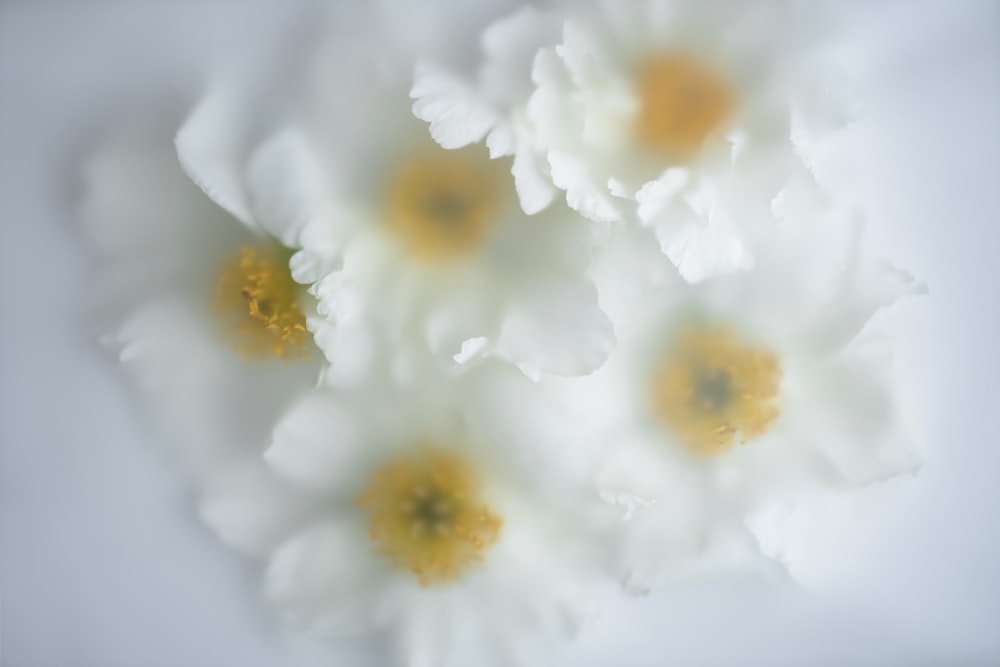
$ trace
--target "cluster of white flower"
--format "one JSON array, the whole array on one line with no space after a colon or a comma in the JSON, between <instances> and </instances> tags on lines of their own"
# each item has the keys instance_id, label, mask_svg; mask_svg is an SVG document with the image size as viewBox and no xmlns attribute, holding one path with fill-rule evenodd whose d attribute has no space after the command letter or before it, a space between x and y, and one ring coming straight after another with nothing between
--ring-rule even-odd
<instances>
[{"instance_id":1,"label":"cluster of white flower","mask_svg":"<svg viewBox=\"0 0 1000 667\"><path fill-rule=\"evenodd\" d=\"M108 337L203 490L203 516L224 541L266 562L265 590L290 626L315 635L387 629L403 666L544 664L556 642L573 633L609 591L639 592L726 572L786 565L796 573L802 508L916 469L918 461L898 418L887 341L874 314L923 286L861 251L859 214L834 149L846 106L824 52L786 4L689 0L582 0L520 9L482 32L480 63L472 73L433 35L373 12L320 47L277 112L266 118L231 88L213 88L177 128L142 122L115 136L87 168L86 220L107 263L106 288L118 305Z\"/></svg>"}]
</instances>

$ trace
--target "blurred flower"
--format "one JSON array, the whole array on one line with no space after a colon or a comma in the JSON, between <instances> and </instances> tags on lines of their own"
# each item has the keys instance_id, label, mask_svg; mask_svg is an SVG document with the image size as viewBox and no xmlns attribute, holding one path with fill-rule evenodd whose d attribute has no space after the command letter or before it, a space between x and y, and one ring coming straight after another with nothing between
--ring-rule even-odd
<instances>
[{"instance_id":1,"label":"blurred flower","mask_svg":"<svg viewBox=\"0 0 1000 667\"><path fill-rule=\"evenodd\" d=\"M291 628L322 636L377 630L387 630L402 665L515 665L522 667L543 663L556 642L569 636L590 613L607 580L600 568L603 542L597 541L606 510L588 483L592 462L579 447L568 415L560 414L532 382L510 368L493 361L456 378L426 375L419 387L403 391L394 383L375 382L349 392L322 390L304 398L284 417L264 458L227 471L209 484L203 516L229 543L267 560L266 593Z\"/></svg>"},{"instance_id":2,"label":"blurred flower","mask_svg":"<svg viewBox=\"0 0 1000 667\"><path fill-rule=\"evenodd\" d=\"M610 443L600 482L605 498L626 507L631 519L623 524L617 559L621 576L631 588L642 590L724 567L760 566L760 550L784 561L787 555L779 537L756 532L772 523L766 516L916 470L919 461L899 418L890 372L887 339L873 315L903 296L924 291L909 275L861 256L858 226L843 210L829 209L789 223L759 239L757 267L689 286L680 280L634 295L602 288L602 301L615 324L621 344L604 367L575 390L581 413L596 420L592 436Z\"/></svg>"},{"instance_id":3,"label":"blurred flower","mask_svg":"<svg viewBox=\"0 0 1000 667\"><path fill-rule=\"evenodd\" d=\"M494 356L513 363L529 374L583 375L597 369L615 343L610 324L598 306L595 288L585 274L601 231L563 205L532 219L521 212L506 166L489 158L486 148L479 145L447 151L431 139L427 126L408 111L411 53L399 53L402 43L382 28L361 43L349 36L330 40L311 66L301 98L291 105L287 125L268 142L269 163L260 162L263 183L323 183L318 188L297 187L299 214L285 217L288 224L274 232L288 244L301 245L308 253L339 258L325 273L310 275L321 312L333 317L345 311L358 314L354 321L368 339L393 352L381 358L406 375L409 366L431 356L447 368ZM325 346L334 366L349 352Z\"/></svg>"},{"instance_id":4,"label":"blurred flower","mask_svg":"<svg viewBox=\"0 0 1000 667\"><path fill-rule=\"evenodd\" d=\"M547 207L557 190L564 190L568 204L589 218L604 221L636 221L655 230L659 245L691 282L752 263L744 245L743 219L767 211L773 199L790 184L813 178L808 169L819 161L801 153L823 146L823 135L842 121L843 101L833 95L815 43L783 3L695 2L677 0L585 1L550 10L522 8L484 33L485 62L474 85L438 65L422 64L412 92L416 114L430 122L435 136L444 146L457 147L485 138L494 156L514 154L514 174L524 210L532 213Z\"/></svg>"},{"instance_id":5,"label":"blurred flower","mask_svg":"<svg viewBox=\"0 0 1000 667\"><path fill-rule=\"evenodd\" d=\"M267 234L262 223L263 207L249 199L241 181L244 122L237 97L220 88L204 98L187 118L174 139L170 123L163 119L130 126L101 147L86 171L85 220L104 262L99 304L105 336L150 402L158 421L185 461L199 474L209 474L249 450L262 447L277 416L295 395L316 385L322 369L322 353L313 345L313 331L322 332L328 325L315 315L315 302L292 277L288 262L294 251Z\"/></svg>"},{"instance_id":6,"label":"blurred flower","mask_svg":"<svg viewBox=\"0 0 1000 667\"><path fill-rule=\"evenodd\" d=\"M484 62L474 83L455 73L466 60L447 20L403 0L340 4L348 14L269 113L248 118L252 104L220 87L203 98L173 138L159 124L132 126L104 146L87 169L87 222L107 265L101 290L109 335L169 435L206 487L202 515L227 543L266 561L266 594L292 628L318 635L384 630L404 665L537 665L588 616L609 578L636 592L730 570L799 567L840 500L871 484L916 470L918 459L899 420L879 311L922 288L909 275L861 256L859 222L828 135L842 122L842 96L829 91L827 73L786 3L584 0L516 11L483 32Z\"/></svg>"}]
</instances>

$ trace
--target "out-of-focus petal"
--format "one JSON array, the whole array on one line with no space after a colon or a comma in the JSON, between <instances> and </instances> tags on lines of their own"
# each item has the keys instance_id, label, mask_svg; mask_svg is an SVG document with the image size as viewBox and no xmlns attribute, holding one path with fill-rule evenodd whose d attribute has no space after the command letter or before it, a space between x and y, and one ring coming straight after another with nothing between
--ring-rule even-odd
<instances>
[{"instance_id":1,"label":"out-of-focus petal","mask_svg":"<svg viewBox=\"0 0 1000 667\"><path fill-rule=\"evenodd\" d=\"M249 456L244 460L226 468L207 480L201 503L201 515L204 521L217 532L221 539L232 546L254 556L265 556L317 514L317 499L291 484L280 476L257 456Z\"/></svg>"},{"instance_id":2,"label":"out-of-focus petal","mask_svg":"<svg viewBox=\"0 0 1000 667\"><path fill-rule=\"evenodd\" d=\"M171 141L173 126L171 117L154 117L149 120L130 124L113 135L88 162L84 175L85 195L83 203L83 220L92 239L102 253L117 260L128 261L138 254L153 254L177 264L202 255L206 247L215 248L226 243L225 227L236 222L200 192L180 168Z\"/></svg>"},{"instance_id":3,"label":"out-of-focus petal","mask_svg":"<svg viewBox=\"0 0 1000 667\"><path fill-rule=\"evenodd\" d=\"M315 383L316 367L309 363L289 363L279 359L255 360L249 363L223 343L207 315L209 305L177 294L149 301L136 308L119 329L107 339L108 344L119 351L121 361L150 404L154 416L172 448L197 476L212 475L229 463L264 450L271 437L271 428L291 399Z\"/></svg>"},{"instance_id":4,"label":"out-of-focus petal","mask_svg":"<svg viewBox=\"0 0 1000 667\"><path fill-rule=\"evenodd\" d=\"M294 405L275 428L273 441L264 454L264 459L287 479L314 491L324 493L350 493L357 488L359 474L363 473L366 462L366 432L352 413L350 406L339 399L333 392L319 391L308 395Z\"/></svg>"},{"instance_id":5,"label":"out-of-focus petal","mask_svg":"<svg viewBox=\"0 0 1000 667\"><path fill-rule=\"evenodd\" d=\"M496 352L499 356L521 364L526 364L556 375L572 376L589 374L601 365L615 345L614 327L599 307L595 288L590 284L565 281L549 280L533 284L518 295L505 315Z\"/></svg>"},{"instance_id":6,"label":"out-of-focus petal","mask_svg":"<svg viewBox=\"0 0 1000 667\"><path fill-rule=\"evenodd\" d=\"M362 525L354 520L330 518L307 529L282 544L269 559L265 580L265 594L279 609L287 625L307 634L318 636L335 636L370 630L375 622L386 574L383 562L369 546L370 542Z\"/></svg>"},{"instance_id":7,"label":"out-of-focus petal","mask_svg":"<svg viewBox=\"0 0 1000 667\"><path fill-rule=\"evenodd\" d=\"M813 419L818 447L845 476L858 484L869 484L916 471L920 466L920 458L902 426L896 398L891 382L892 372L887 351L882 346L862 341L857 342L829 362L814 370L814 380L810 385L809 408Z\"/></svg>"},{"instance_id":8,"label":"out-of-focus petal","mask_svg":"<svg viewBox=\"0 0 1000 667\"><path fill-rule=\"evenodd\" d=\"M208 91L177 132L175 139L178 160L187 176L219 206L247 225L252 227L254 223L243 180L243 169L248 129L247 103L231 88L220 85Z\"/></svg>"}]
</instances>

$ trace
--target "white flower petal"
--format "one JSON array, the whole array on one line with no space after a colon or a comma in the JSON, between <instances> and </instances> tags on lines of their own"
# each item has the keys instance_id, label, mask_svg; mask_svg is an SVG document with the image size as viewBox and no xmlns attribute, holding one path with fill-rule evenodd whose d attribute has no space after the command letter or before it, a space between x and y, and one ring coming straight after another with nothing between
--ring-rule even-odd
<instances>
[{"instance_id":1,"label":"white flower petal","mask_svg":"<svg viewBox=\"0 0 1000 667\"><path fill-rule=\"evenodd\" d=\"M199 476L211 475L233 461L262 451L271 439L271 430L281 412L296 394L314 385L317 367L309 362L291 363L276 359L248 362L226 346L208 318L208 305L175 294L151 300L137 307L108 342L120 351L120 359L144 395L148 396L157 422L183 461Z\"/></svg>"},{"instance_id":2,"label":"white flower petal","mask_svg":"<svg viewBox=\"0 0 1000 667\"><path fill-rule=\"evenodd\" d=\"M323 350L329 363L324 376L326 384L333 387L350 387L360 385L374 372L379 350L376 335L366 321L360 319L331 321L317 317L319 321L310 324L317 346Z\"/></svg>"},{"instance_id":3,"label":"white flower petal","mask_svg":"<svg viewBox=\"0 0 1000 667\"><path fill-rule=\"evenodd\" d=\"M589 284L551 279L534 282L515 297L505 315L496 352L501 357L517 363L526 363L549 373L567 376L586 375L597 369L605 360L616 344L612 324L599 307L595 288Z\"/></svg>"},{"instance_id":4,"label":"white flower petal","mask_svg":"<svg viewBox=\"0 0 1000 667\"><path fill-rule=\"evenodd\" d=\"M680 167L673 167L664 171L659 178L644 184L634 195L639 206L638 213L640 220L646 224L649 224L662 214L673 198L679 195L692 180L692 176L690 170ZM623 186L619 186L618 196L628 196Z\"/></svg>"},{"instance_id":5,"label":"white flower petal","mask_svg":"<svg viewBox=\"0 0 1000 667\"><path fill-rule=\"evenodd\" d=\"M817 425L810 413L799 406L801 397L795 396L783 398L781 419L765 436L734 448L714 462L718 484L738 512L748 515L769 506L788 505L810 500L823 493L850 491L853 485L832 463L818 443L823 434L817 434Z\"/></svg>"},{"instance_id":6,"label":"white flower petal","mask_svg":"<svg viewBox=\"0 0 1000 667\"><path fill-rule=\"evenodd\" d=\"M676 268L661 251L657 240L649 230L628 224L618 224L611 229L603 251L598 255L590 272L601 295L602 302L611 300L607 296L618 297L622 294L639 294L645 290L668 284L679 284L680 278Z\"/></svg>"},{"instance_id":7,"label":"white flower petal","mask_svg":"<svg viewBox=\"0 0 1000 667\"><path fill-rule=\"evenodd\" d=\"M718 296L728 292L729 305L723 307L754 328L777 340L797 339L797 344L811 348L814 354L829 354L846 345L880 309L907 295L924 293L927 289L908 274L867 257L862 244L862 221L855 209L832 206L822 197L806 197L812 201L812 216L798 201L796 218L773 225L752 226L745 229L749 254L753 257L753 272L746 272L747 280L716 280Z\"/></svg>"},{"instance_id":8,"label":"white flower petal","mask_svg":"<svg viewBox=\"0 0 1000 667\"><path fill-rule=\"evenodd\" d=\"M296 131L288 129L278 133L255 150L249 163L246 179L250 202L256 221L270 234L287 247L300 247L302 230L324 209L327 177L318 161L308 148L305 139Z\"/></svg>"},{"instance_id":9,"label":"white flower petal","mask_svg":"<svg viewBox=\"0 0 1000 667\"><path fill-rule=\"evenodd\" d=\"M515 155L511 171L520 203L524 212L530 215L536 214L549 206L555 198L557 190L553 185L549 176L545 172L543 161L533 150L529 144L519 147Z\"/></svg>"},{"instance_id":10,"label":"white flower petal","mask_svg":"<svg viewBox=\"0 0 1000 667\"><path fill-rule=\"evenodd\" d=\"M731 231L701 219L689 212L682 210L662 224L656 225L655 230L662 252L676 265L679 273L689 282L695 283L714 276L731 272L746 266L749 260L745 247Z\"/></svg>"},{"instance_id":11,"label":"white flower petal","mask_svg":"<svg viewBox=\"0 0 1000 667\"><path fill-rule=\"evenodd\" d=\"M594 583L587 575L596 576L596 570L581 569L579 554L543 533L536 533L517 518L511 517L501 543L495 546L488 563L489 570L469 577L456 585L434 589L411 590L391 606L399 612L391 619L398 627L397 649L400 659L406 664L447 665L474 665L478 667L539 667L550 664L553 652L560 642L575 635L581 625L594 616Z\"/></svg>"},{"instance_id":12,"label":"white flower petal","mask_svg":"<svg viewBox=\"0 0 1000 667\"><path fill-rule=\"evenodd\" d=\"M501 117L473 88L459 79L428 63L419 63L416 70L415 81L409 95L414 99L413 108L414 115L429 123L432 136L442 147L450 149L458 148L481 141L498 122Z\"/></svg>"},{"instance_id":13,"label":"white flower petal","mask_svg":"<svg viewBox=\"0 0 1000 667\"><path fill-rule=\"evenodd\" d=\"M502 591L480 586L439 600L433 606L425 602L401 622L396 648L400 662L411 667L433 667L439 665L461 665L471 667L541 667L551 663L553 644L567 634L553 629L562 619L553 617L553 609L534 602L532 592L511 590Z\"/></svg>"},{"instance_id":14,"label":"white flower petal","mask_svg":"<svg viewBox=\"0 0 1000 667\"><path fill-rule=\"evenodd\" d=\"M266 555L282 541L304 526L315 513L316 498L304 493L279 476L257 456L250 456L246 460L228 467L207 481L201 505L202 519L218 533L221 539L234 547L252 555Z\"/></svg>"},{"instance_id":15,"label":"white flower petal","mask_svg":"<svg viewBox=\"0 0 1000 667\"><path fill-rule=\"evenodd\" d=\"M243 162L248 121L245 115L247 104L231 89L218 85L207 93L188 117L177 133L175 140L178 159L185 173L217 204L248 226L253 226L253 219L243 182Z\"/></svg>"},{"instance_id":16,"label":"white flower petal","mask_svg":"<svg viewBox=\"0 0 1000 667\"><path fill-rule=\"evenodd\" d=\"M429 306L423 324L423 330L430 352L447 366L447 362L461 352L466 340L477 338L496 339L499 300L491 294L490 285L479 276L470 275L452 285Z\"/></svg>"},{"instance_id":17,"label":"white flower petal","mask_svg":"<svg viewBox=\"0 0 1000 667\"><path fill-rule=\"evenodd\" d=\"M814 369L810 400L817 444L841 472L857 484L869 484L903 474L916 472L920 465L918 453L900 428L900 419L889 381L890 369L886 363L888 356L882 346L857 343L823 367Z\"/></svg>"},{"instance_id":18,"label":"white flower petal","mask_svg":"<svg viewBox=\"0 0 1000 667\"><path fill-rule=\"evenodd\" d=\"M511 105L524 103L531 94L531 73L535 55L541 47L555 43L561 34L562 20L558 14L525 5L508 16L497 20L482 33L482 46L486 60L480 75L484 92Z\"/></svg>"},{"instance_id":19,"label":"white flower petal","mask_svg":"<svg viewBox=\"0 0 1000 667\"><path fill-rule=\"evenodd\" d=\"M782 565L797 583L804 586L829 591L853 571L849 561L863 532L859 528L881 509L894 489L891 484L879 484L860 489L849 495L839 494L825 495L806 503L771 505L750 516L746 522L757 540L763 553Z\"/></svg>"},{"instance_id":20,"label":"white flower petal","mask_svg":"<svg viewBox=\"0 0 1000 667\"><path fill-rule=\"evenodd\" d=\"M317 244L318 248L314 245L307 249L300 250L293 254L289 262L289 268L293 279L297 282L304 285L311 285L327 275L339 269L342 261L338 253L331 247Z\"/></svg>"},{"instance_id":21,"label":"white flower petal","mask_svg":"<svg viewBox=\"0 0 1000 667\"><path fill-rule=\"evenodd\" d=\"M612 456L602 468L597 480L603 499L622 508L622 520L614 535L613 567L626 590L632 593L645 593L654 589L733 572L764 571L768 569L751 535L742 527L738 514L730 513L722 502L708 471L680 457L671 457L668 443L635 434L620 442Z\"/></svg>"},{"instance_id":22,"label":"white flower petal","mask_svg":"<svg viewBox=\"0 0 1000 667\"><path fill-rule=\"evenodd\" d=\"M615 221L621 218L621 214L616 205L589 172L586 163L570 154L558 151L549 151L548 160L552 179L555 186L566 191L566 200L568 205L590 219L604 222Z\"/></svg>"},{"instance_id":23,"label":"white flower petal","mask_svg":"<svg viewBox=\"0 0 1000 667\"><path fill-rule=\"evenodd\" d=\"M455 362L461 365L470 361L470 360L479 356L488 348L489 340L484 337L476 337L463 341L460 351L453 358Z\"/></svg>"},{"instance_id":24,"label":"white flower petal","mask_svg":"<svg viewBox=\"0 0 1000 667\"><path fill-rule=\"evenodd\" d=\"M814 324L809 334L812 344L823 350L832 350L844 345L859 333L877 312L906 296L927 294L927 287L908 273L883 262L864 264L852 275L852 279Z\"/></svg>"},{"instance_id":25,"label":"white flower petal","mask_svg":"<svg viewBox=\"0 0 1000 667\"><path fill-rule=\"evenodd\" d=\"M284 543L274 552L268 564L265 583L265 595L277 605L288 625L304 633L317 636L333 636L370 630L376 621L382 588L387 574L383 562L374 552L364 526L354 520L331 518L308 529Z\"/></svg>"},{"instance_id":26,"label":"white flower petal","mask_svg":"<svg viewBox=\"0 0 1000 667\"><path fill-rule=\"evenodd\" d=\"M600 80L606 71L603 65L613 58L606 43L589 28L593 26L574 21L566 21L563 27L563 42L555 47L555 51L565 65L576 86L582 87Z\"/></svg>"},{"instance_id":27,"label":"white flower petal","mask_svg":"<svg viewBox=\"0 0 1000 667\"><path fill-rule=\"evenodd\" d=\"M313 491L349 493L357 483L357 477L365 462L365 433L349 407L332 392L319 391L310 393L295 404L275 427L273 441L264 454L265 460L288 479Z\"/></svg>"},{"instance_id":28,"label":"white flower petal","mask_svg":"<svg viewBox=\"0 0 1000 667\"><path fill-rule=\"evenodd\" d=\"M485 142L489 152L490 158L494 159L512 154L515 150L516 141L515 130L510 124L500 124L487 134Z\"/></svg>"},{"instance_id":29,"label":"white flower petal","mask_svg":"<svg viewBox=\"0 0 1000 667\"><path fill-rule=\"evenodd\" d=\"M483 459L491 470L501 471L534 487L535 493L553 503L572 502L581 491L579 480L590 480L598 450L585 444L591 442L581 430L585 428L574 417L573 409L559 390L563 385L540 386L531 378L504 364L494 362L485 364L458 379L456 406L461 411L470 433L484 451Z\"/></svg>"}]
</instances>

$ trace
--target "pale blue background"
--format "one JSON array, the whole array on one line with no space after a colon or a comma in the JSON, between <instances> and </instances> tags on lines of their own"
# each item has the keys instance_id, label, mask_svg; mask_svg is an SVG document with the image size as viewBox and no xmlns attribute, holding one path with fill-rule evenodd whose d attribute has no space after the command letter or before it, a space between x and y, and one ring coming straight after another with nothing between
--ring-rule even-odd
<instances>
[{"instance_id":1,"label":"pale blue background","mask_svg":"<svg viewBox=\"0 0 1000 667\"><path fill-rule=\"evenodd\" d=\"M93 266L72 214L78 164L102 129L174 91L190 91L208 64L220 60L267 63L306 19L305 3L240 0L76 2L0 2L0 235L0 455L0 651L4 667L142 667L379 665L379 657L363 643L325 650L295 646L281 636L256 591L256 568L220 545L195 519L192 490L183 474L152 446L152 437L122 377L84 332ZM1000 320L997 316L1000 255L1000 4L986 0L916 0L857 4L837 13L849 28L864 100L863 119L852 133L874 246L928 282L932 296L901 310L901 352L928 462L920 479L901 490L857 539L845 545L837 589L812 596L780 584L746 581L695 587L616 606L562 658L563 667L700 665L1000 665L1000 373Z\"/></svg>"}]
</instances>

